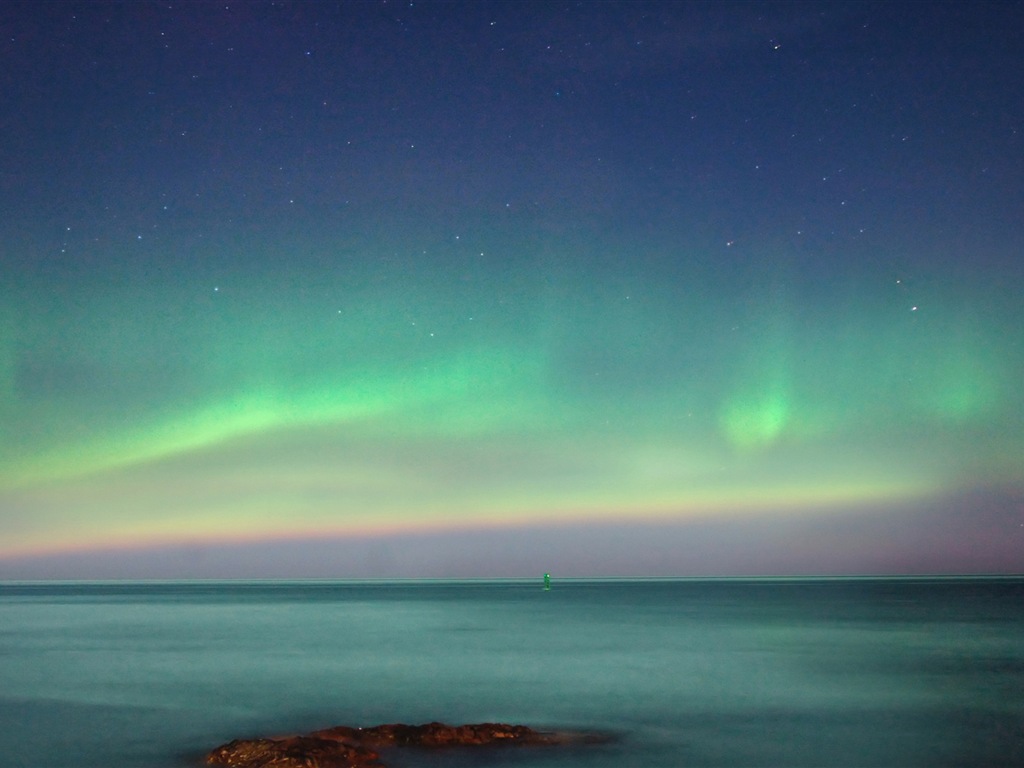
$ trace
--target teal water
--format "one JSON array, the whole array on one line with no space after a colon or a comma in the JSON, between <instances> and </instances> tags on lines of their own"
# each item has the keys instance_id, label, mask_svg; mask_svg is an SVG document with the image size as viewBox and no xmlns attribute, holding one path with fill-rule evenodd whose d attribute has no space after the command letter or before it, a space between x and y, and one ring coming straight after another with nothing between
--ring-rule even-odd
<instances>
[{"instance_id":1,"label":"teal water","mask_svg":"<svg viewBox=\"0 0 1024 768\"><path fill-rule=\"evenodd\" d=\"M544 728L595 729L615 734L610 743L569 748L453 754L402 753L388 760L392 767L489 765L573 768L721 766L1024 766L1024 579L794 580L565 582L555 578L546 592L539 578L532 582L0 584L0 722L6 735L0 766L22 768L169 768L196 765L207 749L236 737L305 731L337 724L504 721Z\"/></svg>"}]
</instances>

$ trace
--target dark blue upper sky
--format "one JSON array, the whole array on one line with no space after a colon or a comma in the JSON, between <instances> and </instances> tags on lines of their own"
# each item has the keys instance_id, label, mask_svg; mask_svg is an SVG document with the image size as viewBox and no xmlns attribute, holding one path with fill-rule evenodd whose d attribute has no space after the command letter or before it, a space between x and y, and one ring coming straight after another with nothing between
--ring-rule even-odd
<instances>
[{"instance_id":1,"label":"dark blue upper sky","mask_svg":"<svg viewBox=\"0 0 1024 768\"><path fill-rule=\"evenodd\" d=\"M816 3L382 3L13 4L4 11L3 201L22 217L119 217L124 227L158 225L189 208L212 223L241 216L337 217L345 209L430 220L455 208L459 217L517 215L532 220L570 216L583 225L705 228L708 237L792 239L801 228L813 239L846 243L859 235L952 240L965 213L984 213L1002 238L1012 238L1020 211L1021 150L1020 4Z\"/></svg>"}]
</instances>

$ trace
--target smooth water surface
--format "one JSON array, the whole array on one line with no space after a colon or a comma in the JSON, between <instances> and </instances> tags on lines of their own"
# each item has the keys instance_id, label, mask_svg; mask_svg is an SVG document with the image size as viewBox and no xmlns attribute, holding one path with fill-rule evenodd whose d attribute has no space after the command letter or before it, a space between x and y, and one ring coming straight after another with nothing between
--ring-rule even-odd
<instances>
[{"instance_id":1,"label":"smooth water surface","mask_svg":"<svg viewBox=\"0 0 1024 768\"><path fill-rule=\"evenodd\" d=\"M15 768L172 768L198 764L205 751L232 738L306 731L337 724L505 721L540 727L610 731L616 738L603 745L450 754L400 753L388 758L389 766L677 767L694 766L1024 766L1024 579L902 579L559 582L546 592L533 582L0 584L0 723L10 735L0 765Z\"/></svg>"}]
</instances>

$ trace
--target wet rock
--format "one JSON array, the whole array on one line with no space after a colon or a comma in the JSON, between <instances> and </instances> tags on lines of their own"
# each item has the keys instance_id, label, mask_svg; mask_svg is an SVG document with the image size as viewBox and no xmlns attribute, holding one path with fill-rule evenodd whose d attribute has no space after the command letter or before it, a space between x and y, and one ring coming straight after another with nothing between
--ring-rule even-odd
<instances>
[{"instance_id":1,"label":"wet rock","mask_svg":"<svg viewBox=\"0 0 1024 768\"><path fill-rule=\"evenodd\" d=\"M547 745L596 742L606 740L596 734L536 731L526 726L497 723L454 725L432 722L422 725L386 724L365 728L341 726L316 731L308 735L274 739L235 740L216 748L208 754L206 762L210 765L231 766L235 768L385 768L375 750L396 747L442 748L453 747L476 747L494 745Z\"/></svg>"},{"instance_id":2,"label":"wet rock","mask_svg":"<svg viewBox=\"0 0 1024 768\"><path fill-rule=\"evenodd\" d=\"M383 768L377 753L362 746L337 740L329 740L308 736L299 736L279 739L234 740L211 751L206 758L207 764L229 766L241 768Z\"/></svg>"},{"instance_id":3,"label":"wet rock","mask_svg":"<svg viewBox=\"0 0 1024 768\"><path fill-rule=\"evenodd\" d=\"M524 726L495 723L468 724L454 726L438 722L432 722L422 725L387 724L366 728L355 728L340 726L315 732L310 735L324 739L336 739L370 747L402 746L437 747L462 746L477 746L493 744L527 744L550 743L547 735Z\"/></svg>"}]
</instances>

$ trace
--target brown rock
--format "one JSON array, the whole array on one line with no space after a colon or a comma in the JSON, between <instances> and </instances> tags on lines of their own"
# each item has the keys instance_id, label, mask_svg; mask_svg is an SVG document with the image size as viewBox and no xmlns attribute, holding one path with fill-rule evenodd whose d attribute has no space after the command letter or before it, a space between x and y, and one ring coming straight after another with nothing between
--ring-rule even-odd
<instances>
[{"instance_id":1,"label":"brown rock","mask_svg":"<svg viewBox=\"0 0 1024 768\"><path fill-rule=\"evenodd\" d=\"M525 726L496 723L471 724L454 726L436 722L422 725L387 724L366 728L355 728L340 726L315 732L311 735L323 739L334 739L371 747L402 746L438 747L459 746L477 746L500 743L505 744L550 743L550 735L535 731Z\"/></svg>"},{"instance_id":2,"label":"brown rock","mask_svg":"<svg viewBox=\"0 0 1024 768\"><path fill-rule=\"evenodd\" d=\"M281 739L234 740L213 750L208 754L206 762L211 765L233 766L237 768L348 768L383 768L378 761L379 755L368 748L336 740L327 740L309 736L300 736Z\"/></svg>"},{"instance_id":3,"label":"brown rock","mask_svg":"<svg viewBox=\"0 0 1024 768\"><path fill-rule=\"evenodd\" d=\"M394 747L442 748L446 747L527 744L546 745L577 743L591 743L606 740L599 735L539 732L525 726L496 723L467 724L454 726L436 722L421 725L387 724L364 728L339 726L314 732L308 735L276 739L236 740L216 748L208 754L206 762L211 765L231 766L235 768L384 768L375 749Z\"/></svg>"}]
</instances>

